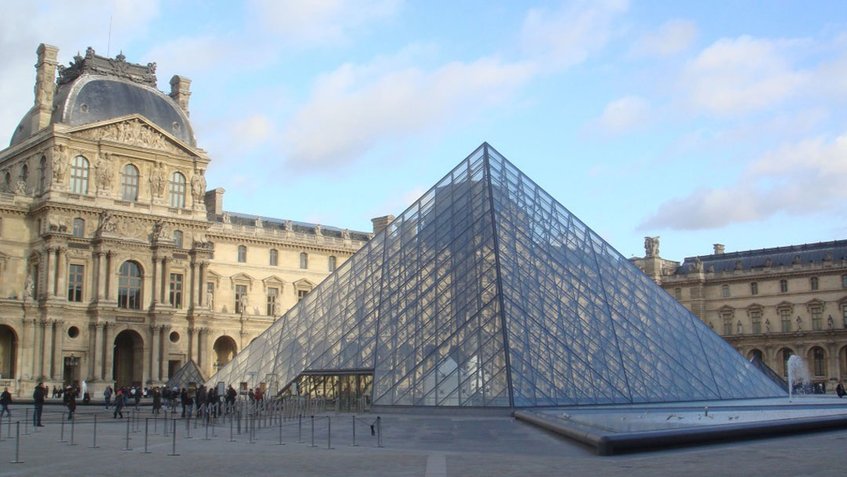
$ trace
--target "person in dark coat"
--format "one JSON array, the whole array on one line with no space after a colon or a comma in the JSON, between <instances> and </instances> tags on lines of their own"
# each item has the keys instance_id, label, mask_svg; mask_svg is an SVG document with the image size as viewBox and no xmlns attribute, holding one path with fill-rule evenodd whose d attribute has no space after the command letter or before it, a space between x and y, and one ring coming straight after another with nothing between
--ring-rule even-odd
<instances>
[{"instance_id":1,"label":"person in dark coat","mask_svg":"<svg viewBox=\"0 0 847 477\"><path fill-rule=\"evenodd\" d=\"M837 394L839 398L841 398L847 394L842 383L839 382L837 386L836 387L836 394Z\"/></svg>"},{"instance_id":2,"label":"person in dark coat","mask_svg":"<svg viewBox=\"0 0 847 477\"><path fill-rule=\"evenodd\" d=\"M68 420L73 420L74 413L76 408L76 399L77 391L69 385L65 390L64 397L64 402L67 407L68 411Z\"/></svg>"},{"instance_id":3,"label":"person in dark coat","mask_svg":"<svg viewBox=\"0 0 847 477\"><path fill-rule=\"evenodd\" d=\"M158 415L160 411L162 404L162 396L158 387L154 387L152 393L153 404L152 411L153 415Z\"/></svg>"},{"instance_id":4,"label":"person in dark coat","mask_svg":"<svg viewBox=\"0 0 847 477\"><path fill-rule=\"evenodd\" d=\"M41 422L42 413L45 400L45 396L46 390L44 387L42 382L38 382L33 393L34 408L33 419L33 427L44 427Z\"/></svg>"},{"instance_id":5,"label":"person in dark coat","mask_svg":"<svg viewBox=\"0 0 847 477\"><path fill-rule=\"evenodd\" d=\"M11 395L9 392L7 387L5 387L4 390L0 396L0 418L4 417L4 412L10 419L11 415L9 408L10 403L11 405L12 399Z\"/></svg>"},{"instance_id":6,"label":"person in dark coat","mask_svg":"<svg viewBox=\"0 0 847 477\"><path fill-rule=\"evenodd\" d=\"M118 418L118 415L120 415L120 418L123 418L122 410L124 407L126 400L125 389L122 388L117 391L115 395L114 406L114 410L113 414L114 418Z\"/></svg>"}]
</instances>

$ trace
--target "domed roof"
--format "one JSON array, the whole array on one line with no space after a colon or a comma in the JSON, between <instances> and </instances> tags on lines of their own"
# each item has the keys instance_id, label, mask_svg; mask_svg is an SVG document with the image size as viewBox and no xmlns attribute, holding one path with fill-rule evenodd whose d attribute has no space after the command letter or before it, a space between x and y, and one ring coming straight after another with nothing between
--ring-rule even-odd
<instances>
[{"instance_id":1,"label":"domed roof","mask_svg":"<svg viewBox=\"0 0 847 477\"><path fill-rule=\"evenodd\" d=\"M125 62L122 54L113 59L98 56L90 48L84 58L78 55L70 67L60 67L60 75L53 105L52 123L59 123L76 126L98 122L134 114L139 114L180 140L192 146L196 146L192 128L186 113L173 99L156 88L155 63L144 66ZM11 146L21 142L33 135L31 118L35 112L34 107L24 117L12 137Z\"/></svg>"}]
</instances>

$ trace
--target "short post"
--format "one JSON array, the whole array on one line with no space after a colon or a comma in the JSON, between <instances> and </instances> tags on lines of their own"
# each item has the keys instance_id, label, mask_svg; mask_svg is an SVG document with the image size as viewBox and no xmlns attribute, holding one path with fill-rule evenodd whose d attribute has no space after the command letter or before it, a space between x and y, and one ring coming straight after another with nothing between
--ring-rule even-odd
<instances>
[{"instance_id":1,"label":"short post","mask_svg":"<svg viewBox=\"0 0 847 477\"><path fill-rule=\"evenodd\" d=\"M255 424L255 416L251 414L247 422L248 441L250 444L254 444L253 437L254 437L253 433Z\"/></svg>"},{"instance_id":2,"label":"short post","mask_svg":"<svg viewBox=\"0 0 847 477\"><path fill-rule=\"evenodd\" d=\"M172 453L168 454L170 456L176 456L180 455L176 453L176 447L177 421L174 417L173 422L172 443Z\"/></svg>"},{"instance_id":3,"label":"short post","mask_svg":"<svg viewBox=\"0 0 847 477\"><path fill-rule=\"evenodd\" d=\"M207 413L205 416L205 435L204 440L210 440L209 437L209 417Z\"/></svg>"},{"instance_id":4,"label":"short post","mask_svg":"<svg viewBox=\"0 0 847 477\"><path fill-rule=\"evenodd\" d=\"M353 425L352 429L353 433L353 445L354 447L357 446L356 437L356 417L354 414L353 419Z\"/></svg>"},{"instance_id":5,"label":"short post","mask_svg":"<svg viewBox=\"0 0 847 477\"><path fill-rule=\"evenodd\" d=\"M145 454L149 454L148 447L148 436L149 422L149 418L145 418L145 425L144 446L144 452Z\"/></svg>"},{"instance_id":6,"label":"short post","mask_svg":"<svg viewBox=\"0 0 847 477\"><path fill-rule=\"evenodd\" d=\"M234 442L234 433L233 435L234 427L234 423L231 417L230 419L230 438L229 442Z\"/></svg>"},{"instance_id":7,"label":"short post","mask_svg":"<svg viewBox=\"0 0 847 477\"><path fill-rule=\"evenodd\" d=\"M15 464L24 462L20 460L19 454L20 448L20 421L16 421L16 436L15 455L15 459L9 462Z\"/></svg>"},{"instance_id":8,"label":"short post","mask_svg":"<svg viewBox=\"0 0 847 477\"><path fill-rule=\"evenodd\" d=\"M327 423L328 427L327 432L327 450L331 449L331 416L327 416Z\"/></svg>"},{"instance_id":9,"label":"short post","mask_svg":"<svg viewBox=\"0 0 847 477\"><path fill-rule=\"evenodd\" d=\"M64 411L60 420L61 421L60 428L60 441L58 442L66 442L64 436L64 428L65 426Z\"/></svg>"},{"instance_id":10,"label":"short post","mask_svg":"<svg viewBox=\"0 0 847 477\"><path fill-rule=\"evenodd\" d=\"M311 415L311 447L316 447L315 444L315 426L314 415Z\"/></svg>"},{"instance_id":11,"label":"short post","mask_svg":"<svg viewBox=\"0 0 847 477\"><path fill-rule=\"evenodd\" d=\"M302 414L298 414L298 442L302 444Z\"/></svg>"},{"instance_id":12,"label":"short post","mask_svg":"<svg viewBox=\"0 0 847 477\"><path fill-rule=\"evenodd\" d=\"M132 450L129 446L130 437L129 436L130 430L130 426L131 416L126 422L126 432L125 439L126 443L124 451L128 451Z\"/></svg>"},{"instance_id":13,"label":"short post","mask_svg":"<svg viewBox=\"0 0 847 477\"><path fill-rule=\"evenodd\" d=\"M241 435L241 410L239 409L235 412L237 412L238 433L238 435Z\"/></svg>"},{"instance_id":14,"label":"short post","mask_svg":"<svg viewBox=\"0 0 847 477\"><path fill-rule=\"evenodd\" d=\"M187 439L191 439L192 438L191 433L190 420L191 422L191 415L189 414L187 419L186 422L186 437Z\"/></svg>"},{"instance_id":15,"label":"short post","mask_svg":"<svg viewBox=\"0 0 847 477\"><path fill-rule=\"evenodd\" d=\"M383 447L382 443L381 426L381 417L377 415L377 431L378 447Z\"/></svg>"},{"instance_id":16,"label":"short post","mask_svg":"<svg viewBox=\"0 0 847 477\"><path fill-rule=\"evenodd\" d=\"M98 448L97 443L97 413L94 413L93 428L93 442L91 448Z\"/></svg>"},{"instance_id":17,"label":"short post","mask_svg":"<svg viewBox=\"0 0 847 477\"><path fill-rule=\"evenodd\" d=\"M283 424L281 419L278 420L279 428L279 445L284 445L283 440Z\"/></svg>"},{"instance_id":18,"label":"short post","mask_svg":"<svg viewBox=\"0 0 847 477\"><path fill-rule=\"evenodd\" d=\"M29 415L29 408L26 408L25 411L25 435L29 435L28 423L30 422Z\"/></svg>"},{"instance_id":19,"label":"short post","mask_svg":"<svg viewBox=\"0 0 847 477\"><path fill-rule=\"evenodd\" d=\"M167 417L167 411L165 414L165 418L163 422L163 436L167 437L168 435L168 429L169 425L168 423L169 421ZM174 422L175 424L176 420L174 417Z\"/></svg>"},{"instance_id":20,"label":"short post","mask_svg":"<svg viewBox=\"0 0 847 477\"><path fill-rule=\"evenodd\" d=\"M72 418L71 419L71 433L69 445L72 446L76 445L74 442L74 435L75 425L76 419Z\"/></svg>"},{"instance_id":21,"label":"short post","mask_svg":"<svg viewBox=\"0 0 847 477\"><path fill-rule=\"evenodd\" d=\"M156 417L154 419L154 434L158 433L157 432L157 425L159 417L157 414Z\"/></svg>"}]
</instances>

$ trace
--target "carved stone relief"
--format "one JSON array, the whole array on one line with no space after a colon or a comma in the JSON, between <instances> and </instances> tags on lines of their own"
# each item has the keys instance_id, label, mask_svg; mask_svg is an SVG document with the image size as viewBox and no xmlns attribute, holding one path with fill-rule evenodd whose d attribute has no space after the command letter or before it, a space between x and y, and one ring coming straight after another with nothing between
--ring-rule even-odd
<instances>
[{"instance_id":1,"label":"carved stone relief","mask_svg":"<svg viewBox=\"0 0 847 477\"><path fill-rule=\"evenodd\" d=\"M183 152L173 144L170 140L154 129L148 126L138 119L134 119L78 133L82 137L95 140L108 140L136 146L165 151L177 154Z\"/></svg>"},{"instance_id":2,"label":"carved stone relief","mask_svg":"<svg viewBox=\"0 0 847 477\"><path fill-rule=\"evenodd\" d=\"M151 172L150 177L151 190L154 197L160 198L163 196L166 186L166 178L163 164L162 162L158 162Z\"/></svg>"},{"instance_id":3,"label":"carved stone relief","mask_svg":"<svg viewBox=\"0 0 847 477\"><path fill-rule=\"evenodd\" d=\"M63 184L66 176L69 164L69 152L66 146L61 144L55 144L52 149L52 174L53 182L57 184Z\"/></svg>"},{"instance_id":4,"label":"carved stone relief","mask_svg":"<svg viewBox=\"0 0 847 477\"><path fill-rule=\"evenodd\" d=\"M112 161L109 153L103 153L97 160L95 165L96 171L96 186L98 192L102 191L107 192L111 190L113 179L113 172Z\"/></svg>"}]
</instances>

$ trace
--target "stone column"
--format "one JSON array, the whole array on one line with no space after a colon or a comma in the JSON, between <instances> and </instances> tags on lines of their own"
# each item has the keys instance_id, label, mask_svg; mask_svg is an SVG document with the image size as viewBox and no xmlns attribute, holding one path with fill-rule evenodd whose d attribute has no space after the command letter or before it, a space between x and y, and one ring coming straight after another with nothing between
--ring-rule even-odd
<instances>
[{"instance_id":1,"label":"stone column","mask_svg":"<svg viewBox=\"0 0 847 477\"><path fill-rule=\"evenodd\" d=\"M161 331L162 335L160 344L161 348L160 373L160 378L163 382L167 382L169 378L169 370L168 363L169 365L170 345L171 347L170 341L171 325L163 325Z\"/></svg>"},{"instance_id":2,"label":"stone column","mask_svg":"<svg viewBox=\"0 0 847 477\"><path fill-rule=\"evenodd\" d=\"M104 296L103 292L104 288L103 283L103 274L102 270L103 254L102 252L96 252L92 255L94 256L94 261L93 285L95 292L94 296L98 302L103 300Z\"/></svg>"},{"instance_id":3,"label":"stone column","mask_svg":"<svg viewBox=\"0 0 847 477\"><path fill-rule=\"evenodd\" d=\"M160 379L160 365L159 367L161 350L159 341L160 337L161 325L150 325L151 336L150 357L150 378L154 383L158 383Z\"/></svg>"},{"instance_id":4,"label":"stone column","mask_svg":"<svg viewBox=\"0 0 847 477\"><path fill-rule=\"evenodd\" d=\"M57 297L64 301L67 301L67 291L66 287L67 269L67 248L61 247L57 249Z\"/></svg>"},{"instance_id":5,"label":"stone column","mask_svg":"<svg viewBox=\"0 0 847 477\"><path fill-rule=\"evenodd\" d=\"M34 326L35 320L27 318L22 318L23 330L21 344L21 353L19 353L22 358L21 360L20 367L21 372L24 376L29 375L33 380L36 376L34 361L32 361L33 353L32 347L34 342ZM29 372L24 372L25 369Z\"/></svg>"},{"instance_id":6,"label":"stone column","mask_svg":"<svg viewBox=\"0 0 847 477\"><path fill-rule=\"evenodd\" d=\"M94 323L94 344L92 358L93 366L92 375L93 379L103 381L103 358L104 350L103 339L104 323Z\"/></svg>"},{"instance_id":7,"label":"stone column","mask_svg":"<svg viewBox=\"0 0 847 477\"><path fill-rule=\"evenodd\" d=\"M208 262L204 260L199 263L199 271L197 279L194 288L194 292L196 296L195 302L196 306L207 306L204 296L205 294L205 285L207 273L208 266Z\"/></svg>"},{"instance_id":8,"label":"stone column","mask_svg":"<svg viewBox=\"0 0 847 477\"><path fill-rule=\"evenodd\" d=\"M156 277L158 276L157 272L158 266L158 259L155 255L152 260L152 272L151 276L153 277L151 286L152 296L152 306L155 307L159 302L158 290Z\"/></svg>"},{"instance_id":9,"label":"stone column","mask_svg":"<svg viewBox=\"0 0 847 477\"><path fill-rule=\"evenodd\" d=\"M104 380L108 382L113 381L113 370L114 348L114 343L115 335L114 337L115 325L112 323L104 323L104 333L103 362L104 362L103 371Z\"/></svg>"},{"instance_id":10,"label":"stone column","mask_svg":"<svg viewBox=\"0 0 847 477\"><path fill-rule=\"evenodd\" d=\"M38 320L35 326L36 333L35 334L34 357L34 361L36 373L36 379L38 379L44 375L44 341L46 330L46 321Z\"/></svg>"},{"instance_id":11,"label":"stone column","mask_svg":"<svg viewBox=\"0 0 847 477\"><path fill-rule=\"evenodd\" d=\"M205 369L206 353L206 345L205 341L208 333L208 328L199 328L197 335L197 347L198 353L197 362L196 362L201 371Z\"/></svg>"},{"instance_id":12,"label":"stone column","mask_svg":"<svg viewBox=\"0 0 847 477\"><path fill-rule=\"evenodd\" d=\"M63 359L64 329L64 320L57 320L53 322L55 327L53 335L54 340L52 344L53 362L53 368L52 375L54 380L61 381L63 377Z\"/></svg>"},{"instance_id":13,"label":"stone column","mask_svg":"<svg viewBox=\"0 0 847 477\"><path fill-rule=\"evenodd\" d=\"M161 299L162 303L169 303L167 292L168 281L169 267L169 260L163 257L162 262L161 290Z\"/></svg>"},{"instance_id":14,"label":"stone column","mask_svg":"<svg viewBox=\"0 0 847 477\"><path fill-rule=\"evenodd\" d=\"M55 249L49 246L46 250L46 272L47 270L46 289L45 291L47 300L55 297L55 288L56 284L55 279L55 272L54 253Z\"/></svg>"},{"instance_id":15,"label":"stone column","mask_svg":"<svg viewBox=\"0 0 847 477\"><path fill-rule=\"evenodd\" d=\"M195 337L196 332L196 328L190 326L187 331L188 335L188 360L193 360L196 364L197 360L195 356L196 352Z\"/></svg>"},{"instance_id":16,"label":"stone column","mask_svg":"<svg viewBox=\"0 0 847 477\"><path fill-rule=\"evenodd\" d=\"M112 251L105 252L105 262L104 279L103 281L105 286L104 295L106 301L112 300L116 286L115 283L116 278L113 272L113 265L114 255Z\"/></svg>"}]
</instances>

